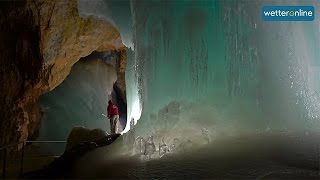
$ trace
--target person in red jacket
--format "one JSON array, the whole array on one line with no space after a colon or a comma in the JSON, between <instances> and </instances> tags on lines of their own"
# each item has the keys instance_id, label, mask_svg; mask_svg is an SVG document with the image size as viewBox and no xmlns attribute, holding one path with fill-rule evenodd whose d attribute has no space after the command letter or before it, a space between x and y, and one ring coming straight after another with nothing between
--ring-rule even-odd
<instances>
[{"instance_id":1,"label":"person in red jacket","mask_svg":"<svg viewBox=\"0 0 320 180\"><path fill-rule=\"evenodd\" d=\"M110 100L109 99L107 110L107 115L110 120L111 135L112 134L118 133L117 132L117 125L119 120L119 116L118 107Z\"/></svg>"}]
</instances>

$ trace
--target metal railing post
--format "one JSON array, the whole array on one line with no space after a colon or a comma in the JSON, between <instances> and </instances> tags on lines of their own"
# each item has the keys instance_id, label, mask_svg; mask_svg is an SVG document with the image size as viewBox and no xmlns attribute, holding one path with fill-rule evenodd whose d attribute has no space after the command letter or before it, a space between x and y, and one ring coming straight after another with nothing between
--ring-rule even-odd
<instances>
[{"instance_id":1,"label":"metal railing post","mask_svg":"<svg viewBox=\"0 0 320 180\"><path fill-rule=\"evenodd\" d=\"M23 142L22 145L22 149L21 162L20 173L22 176L23 170L24 155L25 143L26 142Z\"/></svg>"},{"instance_id":2,"label":"metal railing post","mask_svg":"<svg viewBox=\"0 0 320 180\"><path fill-rule=\"evenodd\" d=\"M6 173L6 150L7 152L6 148L2 149L4 150L4 154L2 155L4 155L3 160L3 166L2 175L3 179L5 179Z\"/></svg>"},{"instance_id":3,"label":"metal railing post","mask_svg":"<svg viewBox=\"0 0 320 180\"><path fill-rule=\"evenodd\" d=\"M48 144L55 143L66 143L66 141L22 141L24 142L20 142L8 145L1 147L0 148L0 155L2 150L3 150L3 160L2 175L2 179L5 179L6 175L6 171L7 157L7 148L10 147L14 147L22 143L22 149L20 163L20 175L22 175L23 171L23 167L24 161L25 151L24 153L27 143L50 143Z\"/></svg>"}]
</instances>

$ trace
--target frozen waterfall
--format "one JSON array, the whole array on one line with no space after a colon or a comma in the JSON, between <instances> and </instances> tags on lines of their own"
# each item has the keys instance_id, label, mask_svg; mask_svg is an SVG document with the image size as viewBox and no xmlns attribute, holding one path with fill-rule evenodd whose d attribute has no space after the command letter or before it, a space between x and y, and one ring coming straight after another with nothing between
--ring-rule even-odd
<instances>
[{"instance_id":1,"label":"frozen waterfall","mask_svg":"<svg viewBox=\"0 0 320 180\"><path fill-rule=\"evenodd\" d=\"M141 1L131 0L133 24L134 59L127 59L135 62L135 73L142 102L142 115L137 128L140 133L147 135L158 132L166 134L190 134L200 132L202 127L224 131L233 132L272 129L282 130L287 129L293 130L318 129L320 124L319 87L319 55L317 48L319 44L319 20L311 22L265 22L261 20L261 7L270 4L277 4L277 2L265 1L172 1L164 3L160 1ZM311 5L320 6L313 1L304 2L304 5ZM294 5L298 2L286 1L286 4ZM179 111L178 117L174 117L175 111ZM178 106L170 106L175 102Z\"/></svg>"}]
</instances>

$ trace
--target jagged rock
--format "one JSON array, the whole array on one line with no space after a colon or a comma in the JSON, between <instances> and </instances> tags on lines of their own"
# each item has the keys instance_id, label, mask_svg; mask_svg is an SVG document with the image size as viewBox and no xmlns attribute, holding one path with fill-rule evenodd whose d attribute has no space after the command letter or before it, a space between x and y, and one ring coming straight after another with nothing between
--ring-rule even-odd
<instances>
[{"instance_id":1,"label":"jagged rock","mask_svg":"<svg viewBox=\"0 0 320 180\"><path fill-rule=\"evenodd\" d=\"M86 142L93 142L103 138L106 137L106 132L101 129L89 129L82 127L74 127L71 131L68 137L66 146L66 150L72 149L75 145Z\"/></svg>"},{"instance_id":2,"label":"jagged rock","mask_svg":"<svg viewBox=\"0 0 320 180\"><path fill-rule=\"evenodd\" d=\"M121 55L116 65L116 70L118 77L116 85L120 90L124 100L125 98L125 83L124 79L126 52L119 33L112 23L91 17L85 19L80 17L77 10L77 0L54 0L50 1L42 0L27 0L25 1L0 1L0 49L1 53L0 68L0 81L1 85L0 90L0 112L1 116L0 129L0 145L12 143L25 140L39 128L41 113L37 104L37 100L39 95L53 89L61 83L69 73L72 67L80 58L88 55L93 51L115 51Z\"/></svg>"}]
</instances>

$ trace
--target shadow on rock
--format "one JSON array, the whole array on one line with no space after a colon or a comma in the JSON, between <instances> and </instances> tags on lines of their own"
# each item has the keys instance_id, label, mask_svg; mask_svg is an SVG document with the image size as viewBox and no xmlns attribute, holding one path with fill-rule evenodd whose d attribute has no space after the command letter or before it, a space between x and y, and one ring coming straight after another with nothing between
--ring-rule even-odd
<instances>
[{"instance_id":1,"label":"shadow on rock","mask_svg":"<svg viewBox=\"0 0 320 180\"><path fill-rule=\"evenodd\" d=\"M21 179L45 179L68 178L72 178L72 174L71 173L74 166L74 163L82 156L86 153L94 149L102 147L109 145L117 139L120 135L121 134L116 134L112 135L109 135L95 141L87 142L82 142L78 144L73 146L72 148L68 149L59 157L47 166L40 170L26 173L19 177Z\"/></svg>"}]
</instances>

